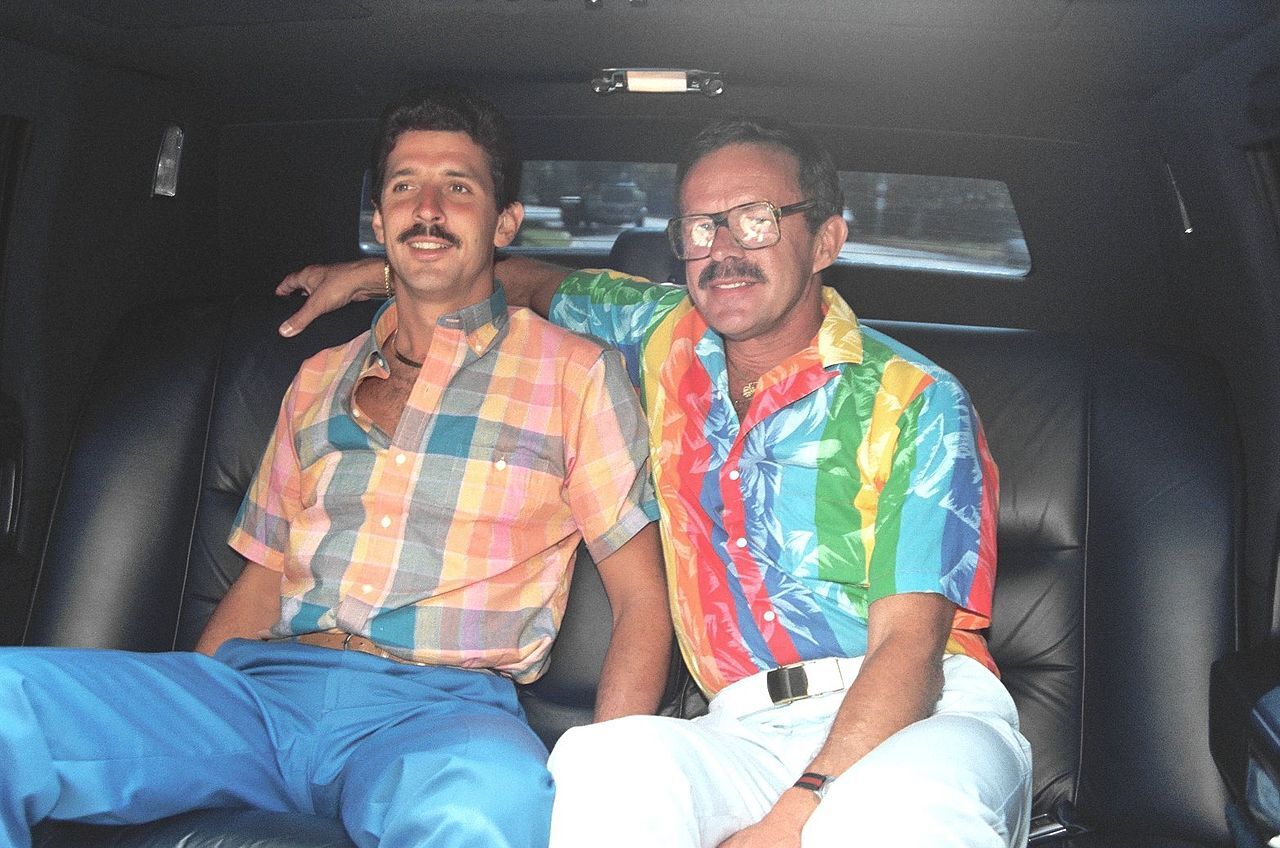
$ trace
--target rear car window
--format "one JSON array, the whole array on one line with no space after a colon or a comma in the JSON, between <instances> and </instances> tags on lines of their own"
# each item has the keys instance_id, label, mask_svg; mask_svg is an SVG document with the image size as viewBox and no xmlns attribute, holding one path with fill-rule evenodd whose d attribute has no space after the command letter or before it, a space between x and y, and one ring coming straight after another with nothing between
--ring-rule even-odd
<instances>
[{"instance_id":1,"label":"rear car window","mask_svg":"<svg viewBox=\"0 0 1280 848\"><path fill-rule=\"evenodd\" d=\"M854 264L1004 276L1025 276L1031 269L1031 258L1007 185L997 180L925 175L858 172L839 173L846 204L844 215L850 236L841 253L840 260Z\"/></svg>"},{"instance_id":2,"label":"rear car window","mask_svg":"<svg viewBox=\"0 0 1280 848\"><path fill-rule=\"evenodd\" d=\"M996 180L942 176L863 172L839 172L846 203L843 213L850 234L838 260L843 264L1016 277L1027 275L1032 265L1029 252L1007 185ZM525 222L510 251L534 255L543 254L607 255L618 234L628 228L662 229L674 213L675 164L552 160L526 161L521 199L525 206ZM360 250L368 256L384 253L373 237L368 171L361 191Z\"/></svg>"}]
</instances>

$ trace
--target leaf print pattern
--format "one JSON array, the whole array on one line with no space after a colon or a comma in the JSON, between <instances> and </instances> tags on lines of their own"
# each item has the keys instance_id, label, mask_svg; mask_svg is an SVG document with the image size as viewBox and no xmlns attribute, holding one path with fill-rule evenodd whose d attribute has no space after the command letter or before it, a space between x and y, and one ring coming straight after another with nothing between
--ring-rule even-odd
<instances>
[{"instance_id":1,"label":"leaf print pattern","mask_svg":"<svg viewBox=\"0 0 1280 848\"><path fill-rule=\"evenodd\" d=\"M942 593L958 605L948 651L965 653L995 669L981 632L989 623L995 574L995 527L998 475L966 392L948 373L891 338L863 326L834 291L824 288L825 317L814 343L765 374L747 417L740 423L727 400L723 340L706 326L681 289L653 287L612 273L580 272L567 278L553 302L552 319L635 353L635 371L650 418L653 471L678 639L696 680L710 694L747 675L800 659L865 654L868 606L881 596L918 591Z\"/></svg>"}]
</instances>

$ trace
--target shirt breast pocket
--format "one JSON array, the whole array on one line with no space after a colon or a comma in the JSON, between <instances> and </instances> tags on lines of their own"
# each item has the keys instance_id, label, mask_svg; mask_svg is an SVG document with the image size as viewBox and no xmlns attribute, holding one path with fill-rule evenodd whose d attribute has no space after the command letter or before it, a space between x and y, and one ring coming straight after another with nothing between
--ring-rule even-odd
<instances>
[{"instance_id":1,"label":"shirt breast pocket","mask_svg":"<svg viewBox=\"0 0 1280 848\"><path fill-rule=\"evenodd\" d=\"M563 463L528 445L498 443L475 444L461 466L458 511L482 520L511 524L538 521L548 521L565 512L566 506L563 494L564 474Z\"/></svg>"}]
</instances>

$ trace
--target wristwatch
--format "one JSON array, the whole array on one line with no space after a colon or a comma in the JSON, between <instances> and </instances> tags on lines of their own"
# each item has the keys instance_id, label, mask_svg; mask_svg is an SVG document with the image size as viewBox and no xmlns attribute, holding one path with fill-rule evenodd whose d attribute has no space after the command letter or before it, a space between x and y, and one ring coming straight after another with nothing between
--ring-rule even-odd
<instances>
[{"instance_id":1,"label":"wristwatch","mask_svg":"<svg viewBox=\"0 0 1280 848\"><path fill-rule=\"evenodd\" d=\"M825 796L834 777L829 775L813 772L804 772L793 785L794 787L808 790L814 793L820 802Z\"/></svg>"}]
</instances>

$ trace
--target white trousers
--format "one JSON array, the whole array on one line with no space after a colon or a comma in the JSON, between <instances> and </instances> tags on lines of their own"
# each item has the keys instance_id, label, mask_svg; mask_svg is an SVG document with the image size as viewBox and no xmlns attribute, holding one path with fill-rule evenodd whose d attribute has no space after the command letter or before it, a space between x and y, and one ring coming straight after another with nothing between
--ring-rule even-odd
<instances>
[{"instance_id":1,"label":"white trousers","mask_svg":"<svg viewBox=\"0 0 1280 848\"><path fill-rule=\"evenodd\" d=\"M712 848L739 830L760 820L780 795L804 771L825 740L844 693L838 692L745 715L734 714L735 688L762 686L755 677L729 686L712 701L709 715L692 720L639 715L572 729L555 746L548 765L556 781L550 848L609 845L613 848ZM944 690L933 715L897 732L836 779L803 830L803 848L843 846L909 848L1009 848L1026 844L1031 802L1031 748L1019 732L1016 708L1001 682L978 662L963 656L949 656L943 661Z\"/></svg>"}]
</instances>

